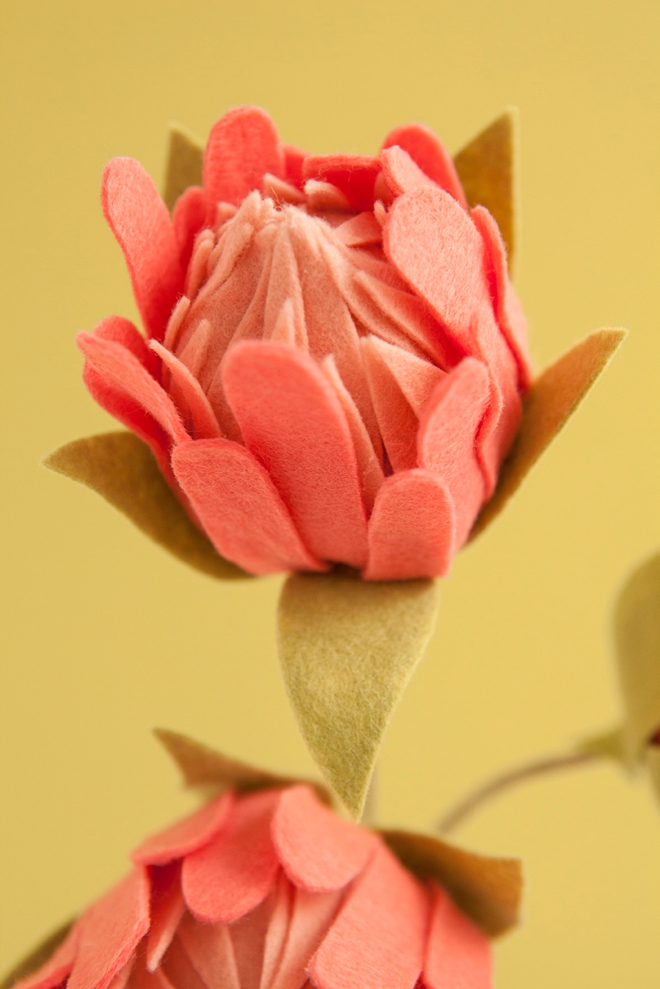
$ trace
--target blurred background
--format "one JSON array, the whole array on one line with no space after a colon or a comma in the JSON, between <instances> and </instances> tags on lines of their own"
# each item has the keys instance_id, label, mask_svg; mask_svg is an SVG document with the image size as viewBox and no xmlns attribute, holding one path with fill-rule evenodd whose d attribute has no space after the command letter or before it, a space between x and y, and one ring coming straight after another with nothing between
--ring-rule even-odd
<instances>
[{"instance_id":1,"label":"blurred background","mask_svg":"<svg viewBox=\"0 0 660 989\"><path fill-rule=\"evenodd\" d=\"M279 578L223 585L185 568L151 543L96 495L38 467L41 456L68 440L115 427L84 391L74 334L113 312L136 317L122 257L100 214L99 186L103 165L114 155L134 155L162 182L168 119L180 120L204 139L216 118L232 105L257 102L272 112L284 140L316 150L374 152L389 129L403 121L424 120L454 152L511 103L521 107L523 235L516 282L531 323L532 352L540 368L596 326L626 325L631 336L588 400L500 519L457 559L443 590L439 628L386 737L380 772L380 815L384 823L424 829L470 786L503 767L555 751L618 720L619 706L609 638L610 603L627 571L660 543L659 94L659 6L649 0L510 0L346 0L318 1L104 0L3 0L2 221L4 552L0 858L2 897L0 966L4 968L123 873L131 846L193 805L149 730L156 724L187 733L235 756L284 772L314 772L284 697L273 642ZM498 987L658 987L660 913L660 814L647 785L605 765L528 786L486 809L455 837L478 851L522 855L528 880L524 927L497 947Z\"/></svg>"}]
</instances>

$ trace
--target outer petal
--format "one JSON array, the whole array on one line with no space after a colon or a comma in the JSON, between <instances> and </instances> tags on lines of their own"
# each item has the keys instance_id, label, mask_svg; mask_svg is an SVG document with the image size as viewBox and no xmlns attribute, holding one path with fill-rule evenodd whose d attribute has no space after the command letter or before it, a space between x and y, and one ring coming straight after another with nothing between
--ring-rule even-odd
<instances>
[{"instance_id":1,"label":"outer petal","mask_svg":"<svg viewBox=\"0 0 660 989\"><path fill-rule=\"evenodd\" d=\"M383 175L388 187L393 195L397 196L417 188L434 185L433 181L428 177L405 150L397 146L382 151L380 156L383 169Z\"/></svg>"},{"instance_id":2,"label":"outer petal","mask_svg":"<svg viewBox=\"0 0 660 989\"><path fill-rule=\"evenodd\" d=\"M369 560L363 576L369 580L400 580L424 577L444 576L449 570L455 543L456 521L453 501L446 486L429 472L421 469L414 469L393 475L387 479L379 491L369 525Z\"/></svg>"},{"instance_id":3,"label":"outer petal","mask_svg":"<svg viewBox=\"0 0 660 989\"><path fill-rule=\"evenodd\" d=\"M278 177L284 177L284 158L276 128L270 116L261 108L253 106L241 106L229 111L213 126L207 143L204 162L204 187L208 203L207 223L213 224L217 203L222 201L237 205L252 191L261 188L265 173L269 173Z\"/></svg>"},{"instance_id":4,"label":"outer petal","mask_svg":"<svg viewBox=\"0 0 660 989\"><path fill-rule=\"evenodd\" d=\"M325 566L309 553L298 534L290 515L268 474L248 450L236 443L223 439L193 441L174 448L172 456L172 467L179 483L192 504L203 528L221 555L254 574L265 574L291 570L324 570Z\"/></svg>"},{"instance_id":5,"label":"outer petal","mask_svg":"<svg viewBox=\"0 0 660 989\"><path fill-rule=\"evenodd\" d=\"M177 200L172 213L172 221L175 238L178 246L181 269L185 271L191 259L195 236L204 226L207 208L204 190L199 186L189 186Z\"/></svg>"},{"instance_id":6,"label":"outer petal","mask_svg":"<svg viewBox=\"0 0 660 989\"><path fill-rule=\"evenodd\" d=\"M181 861L174 861L164 866L155 866L150 869L151 883L150 926L148 934L145 960L149 972L155 971L167 950L186 911L186 907L181 888Z\"/></svg>"},{"instance_id":7,"label":"outer petal","mask_svg":"<svg viewBox=\"0 0 660 989\"><path fill-rule=\"evenodd\" d=\"M134 863L148 865L161 865L194 852L211 841L227 821L234 802L232 792L227 792L163 831L148 838L132 852L131 858Z\"/></svg>"},{"instance_id":8,"label":"outer petal","mask_svg":"<svg viewBox=\"0 0 660 989\"><path fill-rule=\"evenodd\" d=\"M423 124L414 123L397 127L388 134L383 144L383 150L397 145L405 151L426 175L452 196L467 210L467 203L460 180L451 157L438 137L432 130Z\"/></svg>"},{"instance_id":9,"label":"outer petal","mask_svg":"<svg viewBox=\"0 0 660 989\"><path fill-rule=\"evenodd\" d=\"M90 907L80 920L81 928L79 950L67 985L68 989L105 989L130 959L138 944L149 928L149 883L146 869L138 866L116 886Z\"/></svg>"},{"instance_id":10,"label":"outer petal","mask_svg":"<svg viewBox=\"0 0 660 989\"><path fill-rule=\"evenodd\" d=\"M421 421L417 440L419 463L445 484L452 498L456 515L456 550L463 544L484 498L484 481L475 450L475 440L478 428L487 408L491 390L488 370L484 364L474 358L466 358L437 385Z\"/></svg>"},{"instance_id":11,"label":"outer petal","mask_svg":"<svg viewBox=\"0 0 660 989\"><path fill-rule=\"evenodd\" d=\"M72 970L78 948L80 936L80 922L72 926L63 942L59 946L44 965L25 978L14 984L13 989L54 989L64 983Z\"/></svg>"},{"instance_id":12,"label":"outer petal","mask_svg":"<svg viewBox=\"0 0 660 989\"><path fill-rule=\"evenodd\" d=\"M473 989L492 989L492 963L490 945L486 936L471 920L458 910L449 896L437 886L434 890L435 896L423 976L424 985L429 989L459 989L466 987Z\"/></svg>"},{"instance_id":13,"label":"outer petal","mask_svg":"<svg viewBox=\"0 0 660 989\"><path fill-rule=\"evenodd\" d=\"M129 158L116 158L109 163L104 174L102 189L102 203L105 216L124 253L137 304L149 335L162 340L169 316L182 288L183 274L179 259L179 249L168 211L151 178L136 160Z\"/></svg>"},{"instance_id":14,"label":"outer petal","mask_svg":"<svg viewBox=\"0 0 660 989\"><path fill-rule=\"evenodd\" d=\"M279 859L291 881L306 890L319 893L338 889L346 885L363 869L376 846L376 839L372 833L343 820L320 803L307 786L299 785L284 791L272 823L272 835Z\"/></svg>"},{"instance_id":15,"label":"outer petal","mask_svg":"<svg viewBox=\"0 0 660 989\"><path fill-rule=\"evenodd\" d=\"M317 179L330 183L340 189L346 196L353 207L358 212L372 209L374 201L374 186L381 167L377 157L346 154L308 156L303 162L303 175L305 179Z\"/></svg>"},{"instance_id":16,"label":"outer petal","mask_svg":"<svg viewBox=\"0 0 660 989\"><path fill-rule=\"evenodd\" d=\"M182 873L182 885L185 899L191 912L200 920L208 923L220 922L229 923L243 916L264 900L273 884L279 864L271 836L271 819L281 798L282 790L260 792L244 798L236 804L227 826L212 843L185 858Z\"/></svg>"},{"instance_id":17,"label":"outer petal","mask_svg":"<svg viewBox=\"0 0 660 989\"><path fill-rule=\"evenodd\" d=\"M370 865L349 896L338 917L309 966L310 979L318 989L413 989L422 970L429 911L428 898L422 886L398 862L388 851L380 847Z\"/></svg>"},{"instance_id":18,"label":"outer petal","mask_svg":"<svg viewBox=\"0 0 660 989\"><path fill-rule=\"evenodd\" d=\"M287 505L303 539L317 557L361 567L365 563L367 547L367 522L360 486L356 456L348 424L336 394L312 357L288 345L275 342L245 341L232 346L225 360L223 380L228 401L241 429L245 445L264 466Z\"/></svg>"}]
</instances>

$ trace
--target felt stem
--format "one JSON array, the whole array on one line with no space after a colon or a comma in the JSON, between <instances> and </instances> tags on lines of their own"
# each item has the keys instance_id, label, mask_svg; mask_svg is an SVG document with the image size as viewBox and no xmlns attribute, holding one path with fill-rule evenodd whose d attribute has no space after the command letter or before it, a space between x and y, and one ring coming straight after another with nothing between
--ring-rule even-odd
<instances>
[{"instance_id":1,"label":"felt stem","mask_svg":"<svg viewBox=\"0 0 660 989\"><path fill-rule=\"evenodd\" d=\"M464 823L466 819L494 798L517 785L543 775L593 762L605 757L605 753L594 751L572 751L557 756L547 757L505 772L483 783L455 805L440 819L437 825L438 832L444 835L448 834Z\"/></svg>"}]
</instances>

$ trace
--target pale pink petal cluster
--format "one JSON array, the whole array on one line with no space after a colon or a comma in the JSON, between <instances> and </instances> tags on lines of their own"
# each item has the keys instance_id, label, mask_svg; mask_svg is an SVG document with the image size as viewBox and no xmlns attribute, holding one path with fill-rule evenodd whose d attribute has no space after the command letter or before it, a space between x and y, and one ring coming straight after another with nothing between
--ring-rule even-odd
<instances>
[{"instance_id":1,"label":"pale pink petal cluster","mask_svg":"<svg viewBox=\"0 0 660 989\"><path fill-rule=\"evenodd\" d=\"M401 865L376 834L342 820L320 803L310 787L300 785L238 797L228 792L165 831L147 840L133 854L134 869L117 885L85 911L50 960L15 989L304 989L490 989L492 983L490 949L487 939L436 884L422 884Z\"/></svg>"},{"instance_id":2,"label":"pale pink petal cluster","mask_svg":"<svg viewBox=\"0 0 660 989\"><path fill-rule=\"evenodd\" d=\"M220 554L254 574L291 570L323 571L334 563L348 564L375 580L443 575L496 484L499 468L519 427L522 397L529 384L525 321L507 275L505 249L493 217L481 206L470 212L452 162L437 136L419 124L400 127L387 136L379 156L311 155L281 143L271 119L259 108L242 107L228 113L213 127L205 153L203 187L188 188L170 216L147 173L133 159L113 159L106 172L103 193L105 213L124 251L148 339L127 320L112 316L78 339L86 359L85 381L96 400L150 444L166 477Z\"/></svg>"}]
</instances>

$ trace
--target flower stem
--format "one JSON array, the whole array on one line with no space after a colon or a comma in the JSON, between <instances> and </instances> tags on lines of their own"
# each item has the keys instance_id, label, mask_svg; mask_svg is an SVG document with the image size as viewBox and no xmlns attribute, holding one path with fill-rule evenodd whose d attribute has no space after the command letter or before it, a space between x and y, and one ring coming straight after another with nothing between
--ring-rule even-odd
<instances>
[{"instance_id":1,"label":"flower stem","mask_svg":"<svg viewBox=\"0 0 660 989\"><path fill-rule=\"evenodd\" d=\"M494 798L513 787L536 777L594 762L605 755L595 751L575 751L555 756L547 757L508 771L489 780L479 786L448 811L438 822L437 829L440 834L448 834L464 823L466 819Z\"/></svg>"}]
</instances>

